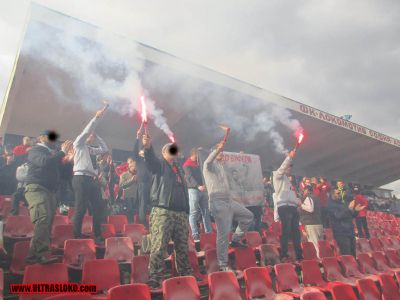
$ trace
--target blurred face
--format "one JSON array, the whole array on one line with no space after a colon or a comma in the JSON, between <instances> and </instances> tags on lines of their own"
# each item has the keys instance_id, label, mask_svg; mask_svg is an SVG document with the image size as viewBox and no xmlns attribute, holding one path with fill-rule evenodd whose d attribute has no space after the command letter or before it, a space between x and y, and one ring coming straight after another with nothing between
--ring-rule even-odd
<instances>
[{"instance_id":1,"label":"blurred face","mask_svg":"<svg viewBox=\"0 0 400 300\"><path fill-rule=\"evenodd\" d=\"M311 178L311 183L314 184L318 184L318 181L316 177L312 177L314 178Z\"/></svg>"},{"instance_id":2,"label":"blurred face","mask_svg":"<svg viewBox=\"0 0 400 300\"><path fill-rule=\"evenodd\" d=\"M340 198L340 191L336 189L336 190L333 191L332 198L334 200L339 200Z\"/></svg>"},{"instance_id":3,"label":"blurred face","mask_svg":"<svg viewBox=\"0 0 400 300\"><path fill-rule=\"evenodd\" d=\"M168 149L165 149L162 153L164 159L170 163L174 160L176 159L177 155L172 155Z\"/></svg>"},{"instance_id":4,"label":"blurred face","mask_svg":"<svg viewBox=\"0 0 400 300\"><path fill-rule=\"evenodd\" d=\"M28 146L30 145L30 138L28 137L24 137L23 140L23 145Z\"/></svg>"},{"instance_id":5,"label":"blurred face","mask_svg":"<svg viewBox=\"0 0 400 300\"><path fill-rule=\"evenodd\" d=\"M127 160L129 172L130 171L132 172L135 171L136 167L136 162L132 159L131 158Z\"/></svg>"},{"instance_id":6,"label":"blurred face","mask_svg":"<svg viewBox=\"0 0 400 300\"><path fill-rule=\"evenodd\" d=\"M49 139L47 135L42 135L41 137L40 135L38 139L40 143L44 144L48 144L50 143Z\"/></svg>"},{"instance_id":7,"label":"blurred face","mask_svg":"<svg viewBox=\"0 0 400 300\"><path fill-rule=\"evenodd\" d=\"M93 143L93 142L95 138L94 134L90 134L86 140L86 144L89 144Z\"/></svg>"},{"instance_id":8,"label":"blurred face","mask_svg":"<svg viewBox=\"0 0 400 300\"><path fill-rule=\"evenodd\" d=\"M305 183L306 186L311 185L311 180L307 178L304 183Z\"/></svg>"},{"instance_id":9,"label":"blurred face","mask_svg":"<svg viewBox=\"0 0 400 300\"><path fill-rule=\"evenodd\" d=\"M144 149L140 150L138 154L139 154L139 156L144 158L144 150L142 150Z\"/></svg>"},{"instance_id":10,"label":"blurred face","mask_svg":"<svg viewBox=\"0 0 400 300\"><path fill-rule=\"evenodd\" d=\"M337 183L337 187L341 189L345 188L344 187L344 183L342 181L338 181Z\"/></svg>"}]
</instances>

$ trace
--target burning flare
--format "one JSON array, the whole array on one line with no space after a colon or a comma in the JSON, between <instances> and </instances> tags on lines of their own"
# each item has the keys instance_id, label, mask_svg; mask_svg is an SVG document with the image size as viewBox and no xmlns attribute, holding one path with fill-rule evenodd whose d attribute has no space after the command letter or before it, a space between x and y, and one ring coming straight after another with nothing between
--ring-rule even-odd
<instances>
[{"instance_id":1,"label":"burning flare","mask_svg":"<svg viewBox=\"0 0 400 300\"><path fill-rule=\"evenodd\" d=\"M304 134L301 132L299 135L298 140L298 144L301 144L304 138Z\"/></svg>"},{"instance_id":2,"label":"burning flare","mask_svg":"<svg viewBox=\"0 0 400 300\"><path fill-rule=\"evenodd\" d=\"M141 106L141 115L142 123L146 124L148 119L147 118L147 109L144 95L143 94L140 98Z\"/></svg>"},{"instance_id":3,"label":"burning flare","mask_svg":"<svg viewBox=\"0 0 400 300\"><path fill-rule=\"evenodd\" d=\"M168 137L172 143L175 143L175 138L173 134L172 133L168 135Z\"/></svg>"}]
</instances>

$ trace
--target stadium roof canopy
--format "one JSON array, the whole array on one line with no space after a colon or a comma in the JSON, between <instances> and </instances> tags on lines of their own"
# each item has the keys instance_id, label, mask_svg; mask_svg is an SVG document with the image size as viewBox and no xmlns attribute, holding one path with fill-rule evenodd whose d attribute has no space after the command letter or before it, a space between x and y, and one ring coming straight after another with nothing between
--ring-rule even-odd
<instances>
[{"instance_id":1,"label":"stadium roof canopy","mask_svg":"<svg viewBox=\"0 0 400 300\"><path fill-rule=\"evenodd\" d=\"M284 156L275 151L267 132L259 133L250 142L243 138L237 125L245 119L251 122L253 117L260 111L270 112L275 105L288 109L294 118L299 120L306 133L306 138L295 161L294 173L301 175L318 176L377 186L392 182L400 178L400 140L388 136L309 106L275 94L258 87L206 68L187 62L169 54L139 43L138 48L144 58L145 63L140 75L142 84L162 110L169 124L185 151L195 146L210 147L223 137L223 132L216 126L221 122L233 128L226 150L260 154L264 169L277 168ZM55 78L63 83L63 87L71 92L71 96L84 101L74 94L74 81L79 79L71 77L63 71L62 66L52 66L31 55L24 53L27 41L36 33L30 29L36 24L59 33L63 31L66 23L79 27L82 37L89 39L91 33L99 28L34 4L32 8L24 39L16 61L12 80L1 111L1 135L26 135L35 136L44 128L55 128L61 135L62 139L73 138L78 134L93 114L93 109L83 110L80 102L66 102L53 87L49 78ZM136 117L122 116L114 112L109 112L97 131L113 149L131 150L138 124ZM283 126L277 124L276 129L283 137L286 147L291 148L295 143L293 133ZM167 141L165 135L149 123L149 129L158 148ZM236 119L229 119L233 110L235 113ZM164 78L155 84L153 78Z\"/></svg>"}]
</instances>

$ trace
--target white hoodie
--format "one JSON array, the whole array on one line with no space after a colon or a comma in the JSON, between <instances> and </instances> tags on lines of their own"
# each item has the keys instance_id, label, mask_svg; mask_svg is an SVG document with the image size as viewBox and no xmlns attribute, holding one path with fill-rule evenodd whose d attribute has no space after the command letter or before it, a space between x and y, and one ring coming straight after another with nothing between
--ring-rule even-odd
<instances>
[{"instance_id":1,"label":"white hoodie","mask_svg":"<svg viewBox=\"0 0 400 300\"><path fill-rule=\"evenodd\" d=\"M273 183L275 191L273 195L274 207L274 218L276 222L279 219L277 211L278 207L286 205L293 206L297 207L301 202L297 197L295 192L292 189L292 184L289 178L285 174L290 165L292 161L291 157L287 156L287 157L283 162L279 169L273 172Z\"/></svg>"}]
</instances>

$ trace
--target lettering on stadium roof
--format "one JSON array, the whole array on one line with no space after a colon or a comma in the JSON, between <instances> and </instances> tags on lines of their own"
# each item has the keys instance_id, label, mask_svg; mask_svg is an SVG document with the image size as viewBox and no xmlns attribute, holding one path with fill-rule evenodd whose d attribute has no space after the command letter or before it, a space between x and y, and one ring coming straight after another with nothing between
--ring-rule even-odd
<instances>
[{"instance_id":1,"label":"lettering on stadium roof","mask_svg":"<svg viewBox=\"0 0 400 300\"><path fill-rule=\"evenodd\" d=\"M299 111L314 118L339 126L363 135L371 137L375 139L395 146L400 147L400 140L391 137L375 131L354 123L333 115L303 104L299 104Z\"/></svg>"}]
</instances>

